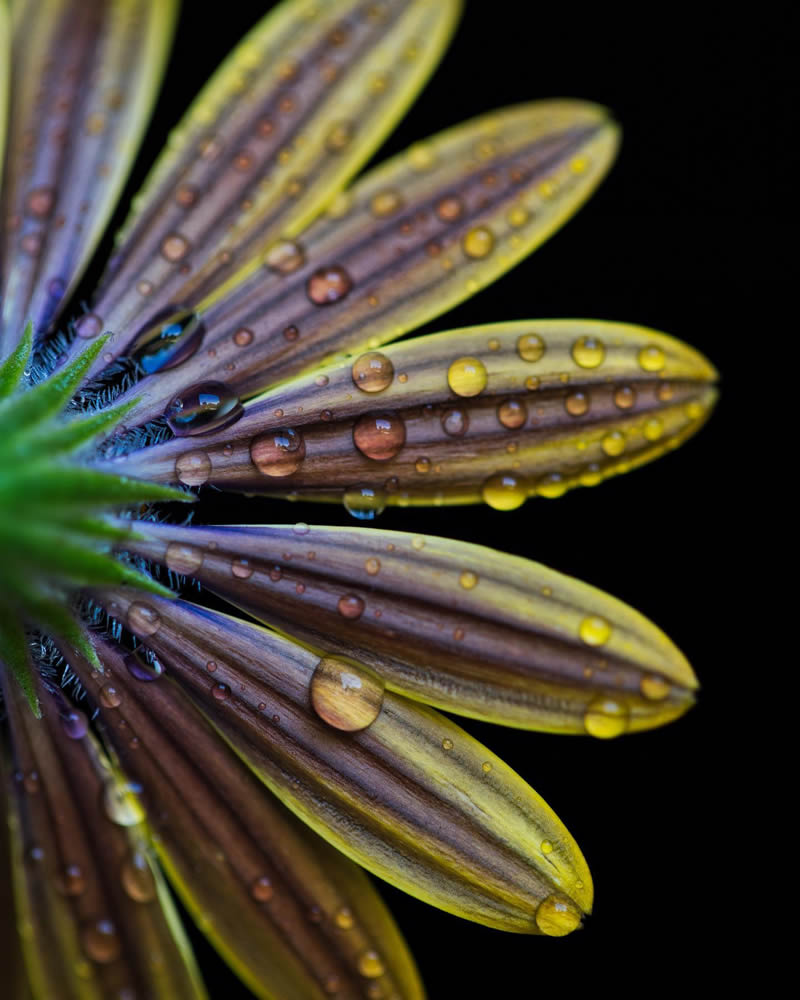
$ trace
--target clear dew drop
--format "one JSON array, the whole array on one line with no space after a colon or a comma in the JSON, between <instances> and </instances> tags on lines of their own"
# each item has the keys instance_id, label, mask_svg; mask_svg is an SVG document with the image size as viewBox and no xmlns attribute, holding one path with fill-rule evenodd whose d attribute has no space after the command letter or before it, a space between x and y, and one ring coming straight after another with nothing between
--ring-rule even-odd
<instances>
[{"instance_id":1,"label":"clear dew drop","mask_svg":"<svg viewBox=\"0 0 800 1000\"><path fill-rule=\"evenodd\" d=\"M248 559L244 558L237 558L232 561L231 566L231 573L235 578L245 580L250 578L253 574L254 570Z\"/></svg>"},{"instance_id":2,"label":"clear dew drop","mask_svg":"<svg viewBox=\"0 0 800 1000\"><path fill-rule=\"evenodd\" d=\"M211 460L206 452L200 450L183 453L176 459L175 468L175 475L182 484L189 486L201 486L208 481L212 469Z\"/></svg>"},{"instance_id":3,"label":"clear dew drop","mask_svg":"<svg viewBox=\"0 0 800 1000\"><path fill-rule=\"evenodd\" d=\"M597 738L605 739L617 737L626 731L629 721L629 711L626 706L613 698L606 696L599 696L590 702L586 709L584 716L584 726L587 733Z\"/></svg>"},{"instance_id":4,"label":"clear dew drop","mask_svg":"<svg viewBox=\"0 0 800 1000\"><path fill-rule=\"evenodd\" d=\"M581 640L588 645L595 646L605 645L611 637L612 629L610 624L605 618L595 615L584 617L581 622L578 630Z\"/></svg>"},{"instance_id":5,"label":"clear dew drop","mask_svg":"<svg viewBox=\"0 0 800 1000\"><path fill-rule=\"evenodd\" d=\"M76 897L82 895L86 888L86 880L82 870L77 864L67 864L61 870L56 877L54 883L58 892L67 897Z\"/></svg>"},{"instance_id":6,"label":"clear dew drop","mask_svg":"<svg viewBox=\"0 0 800 1000\"><path fill-rule=\"evenodd\" d=\"M352 620L360 618L363 613L365 606L364 600L359 596L353 593L348 593L339 598L337 605L338 613L344 618Z\"/></svg>"},{"instance_id":7,"label":"clear dew drop","mask_svg":"<svg viewBox=\"0 0 800 1000\"><path fill-rule=\"evenodd\" d=\"M250 886L250 893L253 899L258 902L268 902L274 897L274 889L268 877L264 876L260 876L253 881Z\"/></svg>"},{"instance_id":8,"label":"clear dew drop","mask_svg":"<svg viewBox=\"0 0 800 1000\"><path fill-rule=\"evenodd\" d=\"M540 933L548 936L559 937L567 935L578 928L581 923L581 912L569 898L560 894L552 894L542 901L538 906L535 913L535 922Z\"/></svg>"},{"instance_id":9,"label":"clear dew drop","mask_svg":"<svg viewBox=\"0 0 800 1000\"><path fill-rule=\"evenodd\" d=\"M666 358L663 350L659 347L655 345L648 345L640 350L638 356L638 361L640 366L644 371L651 372L657 372L662 370L666 363Z\"/></svg>"},{"instance_id":10,"label":"clear dew drop","mask_svg":"<svg viewBox=\"0 0 800 1000\"><path fill-rule=\"evenodd\" d=\"M467 256L474 259L480 259L484 258L490 254L494 247L494 237L490 229L482 226L471 229L464 237L462 241L462 248Z\"/></svg>"},{"instance_id":11,"label":"clear dew drop","mask_svg":"<svg viewBox=\"0 0 800 1000\"><path fill-rule=\"evenodd\" d=\"M192 545L178 542L171 542L167 546L165 554L165 561L169 570L180 575L191 575L197 571L202 564L203 558L202 550Z\"/></svg>"},{"instance_id":12,"label":"clear dew drop","mask_svg":"<svg viewBox=\"0 0 800 1000\"><path fill-rule=\"evenodd\" d=\"M110 778L104 784L102 795L103 805L106 816L118 826L127 827L135 826L145 820L145 812L134 792L135 786L126 784Z\"/></svg>"},{"instance_id":13,"label":"clear dew drop","mask_svg":"<svg viewBox=\"0 0 800 1000\"><path fill-rule=\"evenodd\" d=\"M671 689L671 685L664 677L657 675L644 675L640 682L640 691L643 696L650 700L664 700L670 693Z\"/></svg>"},{"instance_id":14,"label":"clear dew drop","mask_svg":"<svg viewBox=\"0 0 800 1000\"><path fill-rule=\"evenodd\" d=\"M353 440L355 445L364 456L375 461L387 461L396 456L405 444L406 430L402 417L397 414L367 414L358 419L353 429Z\"/></svg>"},{"instance_id":15,"label":"clear dew drop","mask_svg":"<svg viewBox=\"0 0 800 1000\"><path fill-rule=\"evenodd\" d=\"M377 978L385 974L385 967L379 955L374 951L370 950L361 954L357 961L357 966L360 974L366 978Z\"/></svg>"},{"instance_id":16,"label":"clear dew drop","mask_svg":"<svg viewBox=\"0 0 800 1000\"><path fill-rule=\"evenodd\" d=\"M636 392L634 388L630 386L621 386L615 390L613 398L615 404L619 409L626 410L632 409L636 401Z\"/></svg>"},{"instance_id":17,"label":"clear dew drop","mask_svg":"<svg viewBox=\"0 0 800 1000\"><path fill-rule=\"evenodd\" d=\"M275 273L286 275L298 270L305 264L305 256L301 247L296 243L289 241L281 241L273 246L268 252L265 259L266 266Z\"/></svg>"},{"instance_id":18,"label":"clear dew drop","mask_svg":"<svg viewBox=\"0 0 800 1000\"><path fill-rule=\"evenodd\" d=\"M119 958L122 950L122 943L114 925L110 920L102 919L84 925L81 932L81 939L84 952L89 959L98 964L108 964Z\"/></svg>"},{"instance_id":19,"label":"clear dew drop","mask_svg":"<svg viewBox=\"0 0 800 1000\"><path fill-rule=\"evenodd\" d=\"M394 366L390 359L382 353L373 351L364 354L357 358L352 367L352 380L356 387L362 391L370 393L376 393L384 390L390 385L394 377Z\"/></svg>"},{"instance_id":20,"label":"clear dew drop","mask_svg":"<svg viewBox=\"0 0 800 1000\"><path fill-rule=\"evenodd\" d=\"M220 682L211 686L210 691L213 698L218 702L222 702L226 701L230 693L230 688L225 684Z\"/></svg>"},{"instance_id":21,"label":"clear dew drop","mask_svg":"<svg viewBox=\"0 0 800 1000\"><path fill-rule=\"evenodd\" d=\"M583 368L592 369L601 365L605 357L605 346L598 338L587 335L581 337L573 344L571 352L576 364Z\"/></svg>"},{"instance_id":22,"label":"clear dew drop","mask_svg":"<svg viewBox=\"0 0 800 1000\"><path fill-rule=\"evenodd\" d=\"M497 418L501 425L507 429L512 430L521 428L526 422L528 413L525 404L515 399L508 399L499 404L497 411Z\"/></svg>"},{"instance_id":23,"label":"clear dew drop","mask_svg":"<svg viewBox=\"0 0 800 1000\"><path fill-rule=\"evenodd\" d=\"M528 333L520 336L517 341L517 352L520 358L525 361L531 363L535 362L541 359L545 353L546 347L545 342L541 336L535 333Z\"/></svg>"},{"instance_id":24,"label":"clear dew drop","mask_svg":"<svg viewBox=\"0 0 800 1000\"><path fill-rule=\"evenodd\" d=\"M353 517L359 520L373 520L385 509L387 498L386 494L383 490L366 485L357 485L347 489L343 496L343 504L348 513Z\"/></svg>"},{"instance_id":25,"label":"clear dew drop","mask_svg":"<svg viewBox=\"0 0 800 1000\"><path fill-rule=\"evenodd\" d=\"M134 601L129 607L127 613L127 623L133 633L148 636L155 634L161 625L161 620L157 611L151 606L142 602Z\"/></svg>"},{"instance_id":26,"label":"clear dew drop","mask_svg":"<svg viewBox=\"0 0 800 1000\"><path fill-rule=\"evenodd\" d=\"M482 497L485 503L494 509L504 511L512 510L522 505L528 497L527 487L523 479L509 472L493 474L484 481L482 488Z\"/></svg>"},{"instance_id":27,"label":"clear dew drop","mask_svg":"<svg viewBox=\"0 0 800 1000\"><path fill-rule=\"evenodd\" d=\"M299 469L305 457L306 451L304 440L300 432L292 428L283 428L260 435L252 440L250 446L250 456L253 463L260 473L267 476L281 478L291 475Z\"/></svg>"},{"instance_id":28,"label":"clear dew drop","mask_svg":"<svg viewBox=\"0 0 800 1000\"><path fill-rule=\"evenodd\" d=\"M137 852L124 861L120 873L120 879L124 890L129 898L138 903L148 903L156 898L156 883L146 857Z\"/></svg>"},{"instance_id":29,"label":"clear dew drop","mask_svg":"<svg viewBox=\"0 0 800 1000\"><path fill-rule=\"evenodd\" d=\"M353 288L353 280L346 270L342 266L334 265L316 270L308 279L306 288L308 297L313 304L320 306L326 306L334 304L344 299Z\"/></svg>"},{"instance_id":30,"label":"clear dew drop","mask_svg":"<svg viewBox=\"0 0 800 1000\"><path fill-rule=\"evenodd\" d=\"M199 348L205 334L205 327L196 312L188 309L171 311L175 307L170 307L166 314L135 337L127 351L129 355L139 366L145 374L151 374L178 366L193 356Z\"/></svg>"},{"instance_id":31,"label":"clear dew drop","mask_svg":"<svg viewBox=\"0 0 800 1000\"><path fill-rule=\"evenodd\" d=\"M365 729L374 722L380 712L384 695L383 680L361 665L347 662L334 657L325 657L318 662L311 680L311 703L318 716L329 725L338 730L353 732Z\"/></svg>"},{"instance_id":32,"label":"clear dew drop","mask_svg":"<svg viewBox=\"0 0 800 1000\"><path fill-rule=\"evenodd\" d=\"M470 570L463 570L459 577L459 583L462 588L466 590L474 589L479 581L478 574Z\"/></svg>"},{"instance_id":33,"label":"clear dew drop","mask_svg":"<svg viewBox=\"0 0 800 1000\"><path fill-rule=\"evenodd\" d=\"M134 679L144 682L151 682L159 679L163 673L163 666L155 656L147 651L144 647L140 646L134 651L126 654L124 661L127 671Z\"/></svg>"},{"instance_id":34,"label":"clear dew drop","mask_svg":"<svg viewBox=\"0 0 800 1000\"><path fill-rule=\"evenodd\" d=\"M449 408L441 415L441 424L444 432L453 437L461 436L466 433L469 426L469 416L466 410L455 408Z\"/></svg>"},{"instance_id":35,"label":"clear dew drop","mask_svg":"<svg viewBox=\"0 0 800 1000\"><path fill-rule=\"evenodd\" d=\"M76 740L82 739L88 733L88 721L84 713L76 709L71 709L60 716L59 720L62 728L66 736L71 739Z\"/></svg>"},{"instance_id":36,"label":"clear dew drop","mask_svg":"<svg viewBox=\"0 0 800 1000\"><path fill-rule=\"evenodd\" d=\"M587 393L580 391L576 391L569 394L565 400L565 410L572 416L581 416L586 414L589 410L590 406L589 397Z\"/></svg>"},{"instance_id":37,"label":"clear dew drop","mask_svg":"<svg viewBox=\"0 0 800 1000\"><path fill-rule=\"evenodd\" d=\"M465 356L453 361L448 370L447 379L450 389L457 395L463 397L470 397L478 395L486 388L488 378L485 366L477 357Z\"/></svg>"},{"instance_id":38,"label":"clear dew drop","mask_svg":"<svg viewBox=\"0 0 800 1000\"><path fill-rule=\"evenodd\" d=\"M370 557L365 560L364 567L368 575L374 576L379 573L381 566L380 560L376 557Z\"/></svg>"},{"instance_id":39,"label":"clear dew drop","mask_svg":"<svg viewBox=\"0 0 800 1000\"><path fill-rule=\"evenodd\" d=\"M213 381L196 385L187 389L171 401L164 414L168 425L175 435L179 437L209 433L231 425L241 417L244 411L238 396L221 383Z\"/></svg>"}]
</instances>

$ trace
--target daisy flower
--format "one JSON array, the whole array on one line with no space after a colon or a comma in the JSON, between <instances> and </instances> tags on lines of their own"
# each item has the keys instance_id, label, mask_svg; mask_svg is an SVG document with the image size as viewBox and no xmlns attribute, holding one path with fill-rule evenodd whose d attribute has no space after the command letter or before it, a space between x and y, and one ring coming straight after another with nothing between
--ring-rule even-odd
<instances>
[{"instance_id":1,"label":"daisy flower","mask_svg":"<svg viewBox=\"0 0 800 1000\"><path fill-rule=\"evenodd\" d=\"M76 291L121 193L156 97L177 13L171 1L13 3L0 8L0 125L5 136L0 257L0 673L7 737L4 790L9 816L8 871L22 959L8 964L15 996L185 999L207 995L177 908L181 907L255 997L422 998L424 988L401 934L362 867L422 901L491 928L557 938L578 929L593 903L593 882L581 850L557 815L519 775L441 711L526 730L608 739L668 724L692 706L697 680L682 653L650 620L610 595L539 564L478 545L470 543L372 525L384 509L481 504L500 512L601 482L659 457L699 430L715 401L714 368L694 349L657 330L609 320L523 318L451 329L437 319L527 257L587 199L612 165L620 133L607 108L572 98L520 104L455 125L357 176L433 71L458 21L457 0L289 0L273 9L231 53L180 122L132 204L98 288L83 309ZM257 497L256 524L213 523L220 493ZM344 506L351 522L297 521L274 499ZM400 339L434 320L433 333Z\"/></svg>"}]
</instances>

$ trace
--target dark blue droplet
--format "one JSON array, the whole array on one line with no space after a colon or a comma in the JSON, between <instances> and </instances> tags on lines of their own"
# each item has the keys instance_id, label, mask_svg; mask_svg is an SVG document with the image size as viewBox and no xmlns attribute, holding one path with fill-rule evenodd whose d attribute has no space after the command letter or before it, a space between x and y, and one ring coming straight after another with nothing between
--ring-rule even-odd
<instances>
[{"instance_id":1,"label":"dark blue droplet","mask_svg":"<svg viewBox=\"0 0 800 1000\"><path fill-rule=\"evenodd\" d=\"M238 397L221 382L206 382L189 388L171 402L165 412L165 417L170 428L176 436L187 436L207 433L229 426L241 417L244 411Z\"/></svg>"},{"instance_id":2,"label":"dark blue droplet","mask_svg":"<svg viewBox=\"0 0 800 1000\"><path fill-rule=\"evenodd\" d=\"M194 355L200 346L205 333L204 325L196 313L189 309L177 309L173 306L158 314L148 326L134 338L128 352L129 356L136 361L145 374L151 374L174 367L184 362Z\"/></svg>"}]
</instances>

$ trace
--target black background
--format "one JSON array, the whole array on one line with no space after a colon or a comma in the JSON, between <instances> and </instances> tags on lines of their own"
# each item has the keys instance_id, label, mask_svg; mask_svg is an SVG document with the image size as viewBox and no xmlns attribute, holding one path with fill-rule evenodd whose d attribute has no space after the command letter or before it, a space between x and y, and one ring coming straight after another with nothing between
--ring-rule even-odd
<instances>
[{"instance_id":1,"label":"black background","mask_svg":"<svg viewBox=\"0 0 800 1000\"><path fill-rule=\"evenodd\" d=\"M732 591L745 526L738 521L744 471L733 461L737 419L750 349L758 346L759 330L745 328L756 291L768 297L784 280L760 259L746 256L751 223L768 221L777 235L787 224L768 209L780 179L783 118L778 108L789 47L777 25L768 33L705 13L686 21L657 6L633 15L571 6L471 0L450 52L416 105L380 154L396 153L413 141L480 112L530 98L573 96L611 107L625 130L619 162L592 201L559 233L517 269L428 329L516 319L579 316L632 321L672 333L704 351L723 374L722 399L706 429L677 451L630 475L552 501L537 499L508 514L482 508L387 510L376 527L445 534L532 558L612 592L654 620L684 650L702 681L699 704L688 716L663 730L608 742L521 732L467 722L466 727L514 766L558 812L583 849L595 878L596 906L584 930L560 941L509 935L458 920L380 884L417 958L431 998L576 994L587 990L620 994L714 972L728 957L717 949L720 927L737 924L752 901L733 894L739 867L734 833L749 779L736 771L737 708L748 663L742 644L745 625ZM166 82L133 188L178 117L218 61L270 4L225 2L208 17L194 4L186 4ZM344 511L232 499L220 503L213 516L233 521L299 520L347 523ZM249 997L210 951L199 943L212 997Z\"/></svg>"}]
</instances>

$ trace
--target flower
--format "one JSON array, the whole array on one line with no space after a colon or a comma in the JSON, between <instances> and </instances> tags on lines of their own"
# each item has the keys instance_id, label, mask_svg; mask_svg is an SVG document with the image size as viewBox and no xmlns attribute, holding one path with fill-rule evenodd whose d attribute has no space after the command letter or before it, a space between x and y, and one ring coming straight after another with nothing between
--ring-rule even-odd
<instances>
[{"instance_id":1,"label":"flower","mask_svg":"<svg viewBox=\"0 0 800 1000\"><path fill-rule=\"evenodd\" d=\"M99 516L129 503L188 498L162 482L342 501L367 518L383 504L483 500L500 510L520 504L532 489L547 497L645 460L698 427L713 400L712 370L695 352L651 330L573 321L505 323L384 347L384 342L460 300L533 248L594 187L611 159L616 133L605 112L573 101L528 106L419 147L339 200L329 198L364 159L427 72L448 32L455 5L370 5L368 16L298 23L298 3L271 22L279 62L246 44L172 142L172 158L154 175L94 305L76 324L76 336L45 339L57 298L74 283L71 270L54 285L50 266L78 269L105 208L75 193L115 170L89 142L73 143L52 184L33 186L10 162L7 199L23 201L18 228L10 228L3 333L11 360L6 367L4 511L15 511L3 548L14 589L4 586L3 658L44 714L38 723L5 679L17 779L12 784L18 893L29 909L25 943L58 938L36 986L88 977L101 992L128 988L194 996L198 986L153 861L136 794L141 788L156 849L169 876L207 934L255 992L283 997L327 991L418 992L412 967L384 911L354 870L267 800L239 756L305 821L373 870L436 904L499 927L559 934L575 928L591 902L591 882L578 848L546 806L492 755L451 723L396 694L511 725L611 735L668 721L690 705L693 676L678 651L648 622L604 595L549 571L456 542L352 528L217 529L183 525L148 508L142 521ZM127 80L126 101L108 86L103 113L80 104L86 135L111 143L140 125L148 98ZM281 631L281 635L165 596L145 572L166 565L162 585L194 580ZM63 656L98 707L109 763L85 730L84 716L52 683ZM143 26L110 19L105 46L150 56L140 81L149 81L159 45ZM64 366L24 395L11 393L29 349L13 342L29 315L40 339L31 374L38 380L66 345ZM88 632L71 614L70 593L91 589L90 615L111 614L105 634ZM67 463L62 455L123 421L133 429ZM20 619L50 635L30 673ZM325 126L286 138L319 101ZM370 68L363 42L370 32L386 47ZM92 220L58 227L59 210L82 211ZM11 153L24 149L19 120L11 118ZM369 82L369 97L347 83L358 68ZM71 10L65 38L85 44ZM57 417L74 393L81 417ZM145 961L154 940L163 951L160 966ZM330 204L325 218L311 220L323 193ZM319 368L331 350L353 352ZM100 368L128 357L99 382Z\"/></svg>"}]
</instances>

